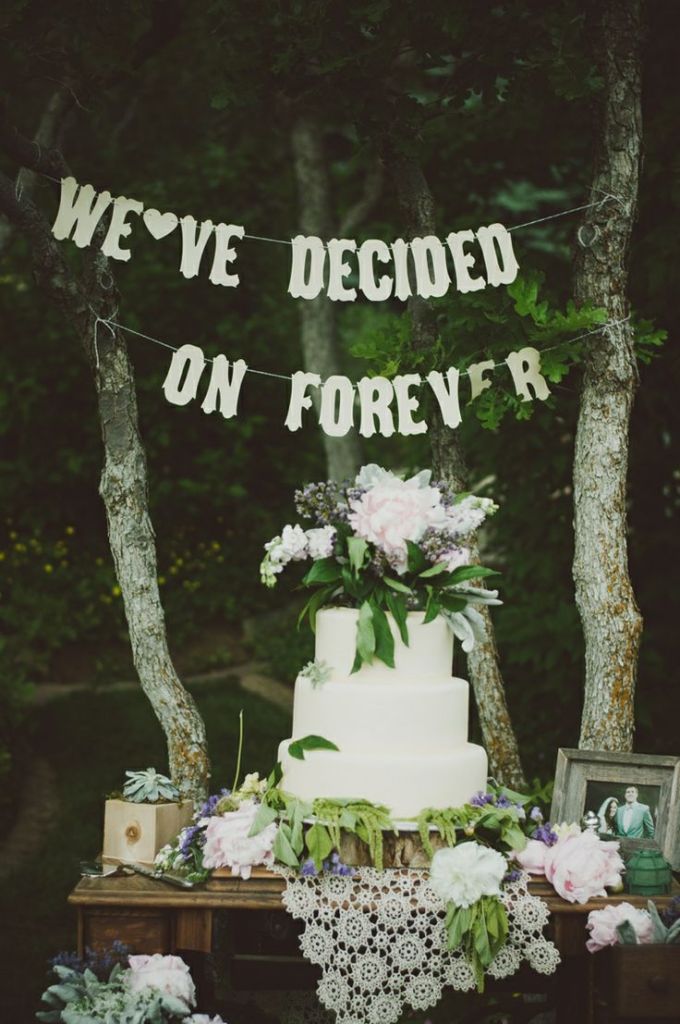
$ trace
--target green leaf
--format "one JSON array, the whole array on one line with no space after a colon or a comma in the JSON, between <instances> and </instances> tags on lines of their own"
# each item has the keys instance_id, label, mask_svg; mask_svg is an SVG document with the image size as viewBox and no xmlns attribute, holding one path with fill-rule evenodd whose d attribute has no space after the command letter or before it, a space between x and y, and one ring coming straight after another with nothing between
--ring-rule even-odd
<instances>
[{"instance_id":1,"label":"green leaf","mask_svg":"<svg viewBox=\"0 0 680 1024\"><path fill-rule=\"evenodd\" d=\"M275 809L266 804L261 804L258 809L248 834L251 837L257 835L277 819L278 813Z\"/></svg>"},{"instance_id":2,"label":"green leaf","mask_svg":"<svg viewBox=\"0 0 680 1024\"><path fill-rule=\"evenodd\" d=\"M315 750L329 750L338 751L339 749L334 743L322 737L311 734L297 740L292 741L288 748L288 753L293 757L300 760L304 760L304 755L306 751Z\"/></svg>"},{"instance_id":3,"label":"green leaf","mask_svg":"<svg viewBox=\"0 0 680 1024\"><path fill-rule=\"evenodd\" d=\"M293 867L299 866L299 860L295 853L291 843L291 832L289 827L285 823L281 823L278 829L273 845L273 851L275 858L288 866Z\"/></svg>"},{"instance_id":4,"label":"green leaf","mask_svg":"<svg viewBox=\"0 0 680 1024\"><path fill-rule=\"evenodd\" d=\"M327 586L321 588L313 594L300 613L297 624L299 628L306 614L309 616L309 623L313 633L315 632L316 620L316 616L318 611L329 599L333 593L335 588L334 586Z\"/></svg>"},{"instance_id":5,"label":"green leaf","mask_svg":"<svg viewBox=\"0 0 680 1024\"><path fill-rule=\"evenodd\" d=\"M500 575L497 571L477 565L462 566L454 570L451 574L450 585L455 585L473 579L483 578L495 575Z\"/></svg>"},{"instance_id":6,"label":"green leaf","mask_svg":"<svg viewBox=\"0 0 680 1024\"><path fill-rule=\"evenodd\" d=\"M430 578L439 575L444 572L448 571L446 562L441 562L432 566L419 574L419 578Z\"/></svg>"},{"instance_id":7,"label":"green leaf","mask_svg":"<svg viewBox=\"0 0 680 1024\"><path fill-rule=\"evenodd\" d=\"M323 824L316 823L306 832L305 839L306 845L310 856L313 860L317 871L321 870L323 862L329 855L333 848L333 844L327 828Z\"/></svg>"},{"instance_id":8,"label":"green leaf","mask_svg":"<svg viewBox=\"0 0 680 1024\"><path fill-rule=\"evenodd\" d=\"M638 944L637 935L633 926L630 921L625 920L615 927L621 944L628 945L634 945Z\"/></svg>"},{"instance_id":9,"label":"green leaf","mask_svg":"<svg viewBox=\"0 0 680 1024\"><path fill-rule=\"evenodd\" d=\"M394 619L400 634L401 639L405 646L409 646L409 640L407 624L407 613L405 599L401 594L394 593L388 590L385 595L388 608Z\"/></svg>"},{"instance_id":10,"label":"green leaf","mask_svg":"<svg viewBox=\"0 0 680 1024\"><path fill-rule=\"evenodd\" d=\"M302 581L304 585L308 586L318 583L328 583L340 580L341 576L341 568L333 556L315 561L305 576Z\"/></svg>"},{"instance_id":11,"label":"green leaf","mask_svg":"<svg viewBox=\"0 0 680 1024\"><path fill-rule=\"evenodd\" d=\"M383 609L377 605L374 601L370 601L375 639L375 655L389 667L394 668L395 664L394 659L394 638L391 631L387 617Z\"/></svg>"},{"instance_id":12,"label":"green leaf","mask_svg":"<svg viewBox=\"0 0 680 1024\"><path fill-rule=\"evenodd\" d=\"M667 936L667 929L663 922L653 901L648 900L648 909L653 927L654 942L665 943Z\"/></svg>"},{"instance_id":13,"label":"green leaf","mask_svg":"<svg viewBox=\"0 0 680 1024\"><path fill-rule=\"evenodd\" d=\"M366 540L360 537L350 536L347 540L348 553L350 565L352 570L355 575L359 573L365 561L368 548L368 544Z\"/></svg>"},{"instance_id":14,"label":"green leaf","mask_svg":"<svg viewBox=\"0 0 680 1024\"><path fill-rule=\"evenodd\" d=\"M357 651L363 662L370 662L375 652L376 640L373 622L373 611L369 602L365 600L360 607L357 626Z\"/></svg>"},{"instance_id":15,"label":"green leaf","mask_svg":"<svg viewBox=\"0 0 680 1024\"><path fill-rule=\"evenodd\" d=\"M400 581L391 578L385 575L382 582L395 591L411 596L412 592L412 589Z\"/></svg>"},{"instance_id":16,"label":"green leaf","mask_svg":"<svg viewBox=\"0 0 680 1024\"><path fill-rule=\"evenodd\" d=\"M428 598L425 611L425 615L423 620L423 624L426 624L434 620L439 614L441 610L441 605L438 597L434 597L434 592L430 589L428 594Z\"/></svg>"},{"instance_id":17,"label":"green leaf","mask_svg":"<svg viewBox=\"0 0 680 1024\"><path fill-rule=\"evenodd\" d=\"M443 608L451 612L457 612L461 611L467 606L468 602L467 598L444 592L439 592L439 600Z\"/></svg>"},{"instance_id":18,"label":"green leaf","mask_svg":"<svg viewBox=\"0 0 680 1024\"><path fill-rule=\"evenodd\" d=\"M428 565L426 558L418 545L408 539L406 542L408 555L408 559L407 563L409 571L413 573L419 573L426 569Z\"/></svg>"}]
</instances>

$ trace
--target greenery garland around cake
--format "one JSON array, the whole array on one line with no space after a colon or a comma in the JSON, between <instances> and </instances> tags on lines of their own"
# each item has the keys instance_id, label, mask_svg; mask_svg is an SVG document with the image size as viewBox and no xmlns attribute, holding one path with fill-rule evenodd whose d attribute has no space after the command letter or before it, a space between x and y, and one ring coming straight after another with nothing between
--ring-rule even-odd
<instances>
[{"instance_id":1,"label":"greenery garland around cake","mask_svg":"<svg viewBox=\"0 0 680 1024\"><path fill-rule=\"evenodd\" d=\"M497 592L471 583L494 574L494 570L470 564L470 544L473 534L497 507L491 499L452 491L445 483L431 484L431 471L423 471L407 480L374 464L364 466L353 482L340 484L331 481L309 484L294 494L298 516L313 525L306 529L298 523L285 526L280 534L265 544L266 555L261 565L261 577L266 586L273 587L284 568L295 562L313 562L302 579L303 586L314 591L300 614L300 622L307 618L313 631L318 610L328 606L345 606L359 609L354 670L376 658L394 667L394 640L386 614L392 614L403 642L408 645L407 613L413 610L423 610L425 623L442 614L466 652L473 647L483 623L477 606L500 603Z\"/></svg>"},{"instance_id":2,"label":"greenery garland around cake","mask_svg":"<svg viewBox=\"0 0 680 1024\"><path fill-rule=\"evenodd\" d=\"M196 812L193 823L182 830L175 842L161 850L155 862L159 871L174 872L195 883L206 881L216 869L230 868L232 873L248 879L253 866L273 867L276 862L307 877L323 873L352 876L355 870L340 859L345 836L354 836L366 845L371 865L383 870L385 835L400 833L387 808L358 798L302 800L280 789L281 769L278 763L266 780L251 772L239 785L242 724L234 786L210 797ZM529 798L495 785L458 808L426 808L413 822L430 863L431 885L446 903L446 927L450 949L461 947L474 971L479 990L483 989L484 973L508 938L508 920L501 898L503 887L518 876L512 860L526 845L528 836L534 835L542 819L524 810ZM301 739L298 756L304 758L305 750L318 749L320 736Z\"/></svg>"}]
</instances>

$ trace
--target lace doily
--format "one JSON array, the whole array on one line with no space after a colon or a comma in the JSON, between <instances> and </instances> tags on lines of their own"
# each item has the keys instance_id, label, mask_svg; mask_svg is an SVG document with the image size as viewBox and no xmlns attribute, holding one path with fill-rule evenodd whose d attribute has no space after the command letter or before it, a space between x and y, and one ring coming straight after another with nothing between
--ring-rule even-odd
<instances>
[{"instance_id":1,"label":"lace doily","mask_svg":"<svg viewBox=\"0 0 680 1024\"><path fill-rule=\"evenodd\" d=\"M316 989L321 1004L336 1014L337 1024L396 1024L406 1004L415 1010L425 1010L437 1004L445 985L464 992L475 988L473 972L461 951L446 949L445 904L429 886L429 873L417 870L360 868L352 878L327 874L307 878L286 869L280 870L288 882L282 901L290 915L305 922L299 945L308 961L321 967L322 977ZM537 973L552 974L561 960L556 947L541 934L550 914L545 904L528 892L526 874L505 888L502 899L508 913L509 938L486 972L496 979L515 974L524 959Z\"/></svg>"}]
</instances>

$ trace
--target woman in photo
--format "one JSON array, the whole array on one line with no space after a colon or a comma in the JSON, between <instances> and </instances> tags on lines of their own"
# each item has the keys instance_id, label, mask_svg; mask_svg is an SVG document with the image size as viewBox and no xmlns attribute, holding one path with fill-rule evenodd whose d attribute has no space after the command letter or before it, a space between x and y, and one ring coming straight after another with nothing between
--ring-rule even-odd
<instances>
[{"instance_id":1,"label":"woman in photo","mask_svg":"<svg viewBox=\"0 0 680 1024\"><path fill-rule=\"evenodd\" d=\"M616 834L616 814L619 804L617 797L609 796L602 803L597 813L599 821L599 832L612 835Z\"/></svg>"}]
</instances>

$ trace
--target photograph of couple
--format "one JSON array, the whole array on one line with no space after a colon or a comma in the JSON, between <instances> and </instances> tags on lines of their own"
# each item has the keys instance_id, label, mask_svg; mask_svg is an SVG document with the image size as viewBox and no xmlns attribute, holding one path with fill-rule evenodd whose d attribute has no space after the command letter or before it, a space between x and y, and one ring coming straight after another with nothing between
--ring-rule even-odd
<instances>
[{"instance_id":1,"label":"photograph of couple","mask_svg":"<svg viewBox=\"0 0 680 1024\"><path fill-rule=\"evenodd\" d=\"M599 833L623 838L648 839L655 837L655 828L656 802L653 798L655 787L644 787L649 793L640 794L640 788L634 785L625 786L598 782L589 784L587 805L599 818Z\"/></svg>"}]
</instances>

